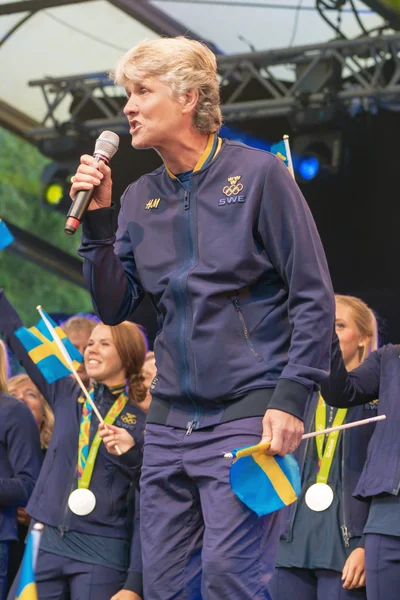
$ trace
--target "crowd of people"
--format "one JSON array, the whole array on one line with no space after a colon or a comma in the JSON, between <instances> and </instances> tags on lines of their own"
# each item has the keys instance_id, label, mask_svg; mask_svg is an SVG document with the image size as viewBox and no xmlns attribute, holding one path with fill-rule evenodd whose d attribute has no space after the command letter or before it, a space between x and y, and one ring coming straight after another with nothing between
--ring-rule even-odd
<instances>
[{"instance_id":1,"label":"crowd of people","mask_svg":"<svg viewBox=\"0 0 400 600\"><path fill-rule=\"evenodd\" d=\"M125 109L134 148L155 148L165 164L131 185L122 198L117 235L113 230L112 178L110 166L85 154L72 180L71 199L81 190L95 190L83 222L83 237L79 251L98 320L73 316L62 328L85 357L79 372L104 422L100 422L72 376L48 384L15 333L23 324L2 290L0 294L0 333L27 373L7 379L5 347L0 347L0 598L15 599L21 549L29 527L37 521L45 524L35 571L39 600L294 600L396 599L400 581L399 470L400 444L396 398L400 383L399 345L379 347L374 313L361 299L333 293L327 263L313 218L296 183L280 157L218 137L221 119L215 57L205 45L179 37L140 43L120 60L112 75L129 96ZM300 467L302 490L295 504L259 517L234 494L230 485L230 464L221 458L225 451L262 442L269 442L268 455L294 453ZM142 329L127 319L147 293L155 309L160 327L152 352L148 352ZM302 434L383 413L388 417L384 422L302 441Z\"/></svg>"},{"instance_id":2,"label":"crowd of people","mask_svg":"<svg viewBox=\"0 0 400 600\"><path fill-rule=\"evenodd\" d=\"M119 414L118 424L99 430L105 444L95 471L92 487L100 501L105 486L109 488L99 515L102 524L75 519L65 513L67 498L76 481L76 453L79 434L79 407L82 403L81 393L73 378L48 384L14 334L22 323L2 291L0 297L1 315L0 332L27 372L9 377L6 346L0 342L0 362L1 414L0 444L2 472L0 536L2 598L15 598L18 573L30 524L36 521L45 522L36 574L42 598L119 598L119 588L131 592L134 599L143 597L141 551L139 527L138 478L144 422L151 400L150 386L156 375L154 351L146 352L146 340L140 328L128 321L115 327L105 326L92 317L73 317L61 326L85 357L79 372L88 389L94 388L94 397L103 416L124 388L128 394L127 411ZM395 544L397 521L396 504L388 495L375 497L371 511L371 498L352 497L366 461L368 445L374 432L374 424L338 434L327 478L335 496L326 511L315 511L307 500L307 491L318 479L321 457L316 440L302 443L296 453L302 475L302 490L297 502L284 510L280 543L269 591L273 600L325 598L366 599L365 543L372 533L374 556L370 555L371 577L384 570L386 586L392 586L393 579L375 549L377 540ZM374 313L358 298L336 295L336 329L346 373L357 369L378 348L377 325ZM323 407L323 423L330 427L338 416L338 409L326 405L321 395L316 395L307 407L304 419L305 431L315 431L319 407ZM344 411L342 423L374 416L378 411L379 379L369 397L361 404ZM92 440L99 424L95 416L90 426ZM386 513L386 506L392 514L392 523ZM384 563L392 561L388 552ZM29 514L24 510L30 499ZM119 457L115 445L124 453Z\"/></svg>"},{"instance_id":3,"label":"crowd of people","mask_svg":"<svg viewBox=\"0 0 400 600\"><path fill-rule=\"evenodd\" d=\"M83 399L81 390L73 378L65 378L49 384L14 333L22 324L17 313L1 291L1 306L0 331L9 348L17 357L27 373L6 379L6 351L1 354L2 392L9 394L0 408L5 411L12 399L16 419L20 420L15 436L16 449L3 437L9 463L9 485L15 487L21 477L26 488L23 496L21 490L17 501L9 492L8 529L2 526L4 565L8 564L8 575L3 573L2 598L6 595L6 584L18 579L16 570L21 558L29 524L37 521L45 523L36 569L36 577L41 594L55 598L74 597L75 589L86 598L110 598L123 586L141 595L141 561L140 540L136 534L135 543L140 546L131 552L135 505L135 491L138 487L145 418L149 402L145 377L151 377L154 366L153 352L148 353L146 340L140 328L129 321L112 329L88 317L72 317L62 327L83 352L84 360L79 370L82 379L93 392L95 401L103 418L122 396L114 421L121 433L117 441L124 455L116 461L103 444L99 445L90 487L96 494L96 510L84 520L68 509L68 497L77 484L78 471L77 466L78 439L82 437L81 416ZM93 445L99 424L95 414L91 418L88 444ZM30 430L20 415L21 407L30 409ZM3 418L1 424L16 427L12 420ZM128 437L129 453L124 443L124 433ZM17 451L23 454L18 463L14 455ZM15 597L15 585L10 592L10 597ZM29 499L28 515L25 509Z\"/></svg>"}]
</instances>

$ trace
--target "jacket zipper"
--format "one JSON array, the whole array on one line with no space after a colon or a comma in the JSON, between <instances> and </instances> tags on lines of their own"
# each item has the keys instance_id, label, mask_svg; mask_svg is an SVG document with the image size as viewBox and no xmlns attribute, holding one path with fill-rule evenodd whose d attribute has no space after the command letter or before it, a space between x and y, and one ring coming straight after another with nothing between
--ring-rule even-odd
<instances>
[{"instance_id":1,"label":"jacket zipper","mask_svg":"<svg viewBox=\"0 0 400 600\"><path fill-rule=\"evenodd\" d=\"M110 480L109 494L110 502L110 506L109 513L110 517L113 515L114 511L114 503L113 488L115 476L115 467L113 466L112 468Z\"/></svg>"},{"instance_id":2,"label":"jacket zipper","mask_svg":"<svg viewBox=\"0 0 400 600\"><path fill-rule=\"evenodd\" d=\"M250 336L239 302L237 299L232 299L232 302L236 311L241 322L244 336L247 344L250 350L257 361L262 361L262 358L255 349L250 337Z\"/></svg>"},{"instance_id":3,"label":"jacket zipper","mask_svg":"<svg viewBox=\"0 0 400 600\"><path fill-rule=\"evenodd\" d=\"M190 206L190 191L186 189L185 188L184 195L184 208L185 210L189 210Z\"/></svg>"},{"instance_id":4,"label":"jacket zipper","mask_svg":"<svg viewBox=\"0 0 400 600\"><path fill-rule=\"evenodd\" d=\"M187 328L186 317L184 308L185 306L184 281L188 271L192 264L194 253L190 217L190 203L191 197L190 190L185 189L182 183L181 185L184 189L184 210L189 220L188 227L189 234L188 236L190 257L189 255L188 267L185 271L181 273L177 279L178 289L178 298L181 303L183 317L180 328L180 339L183 351L183 365L184 369L182 385L182 389L192 403L194 408L194 412L193 419L187 423L187 428L186 435L190 435L197 424L199 419L197 403L196 404L191 396L189 383L190 377L190 371L187 350L187 339L186 341Z\"/></svg>"},{"instance_id":5,"label":"jacket zipper","mask_svg":"<svg viewBox=\"0 0 400 600\"><path fill-rule=\"evenodd\" d=\"M69 509L68 502L69 496L75 488L74 481L70 486L68 495L67 496L65 504L63 517L61 522L58 528L60 532L60 537L63 538L65 534L68 530L69 517L68 513Z\"/></svg>"},{"instance_id":6,"label":"jacket zipper","mask_svg":"<svg viewBox=\"0 0 400 600\"><path fill-rule=\"evenodd\" d=\"M342 477L342 516L343 522L341 526L341 531L345 546L347 549L350 545L350 533L347 526L346 522L347 522L346 516L345 505L345 468L344 464L345 450L345 432L342 432L342 457L341 461Z\"/></svg>"}]
</instances>

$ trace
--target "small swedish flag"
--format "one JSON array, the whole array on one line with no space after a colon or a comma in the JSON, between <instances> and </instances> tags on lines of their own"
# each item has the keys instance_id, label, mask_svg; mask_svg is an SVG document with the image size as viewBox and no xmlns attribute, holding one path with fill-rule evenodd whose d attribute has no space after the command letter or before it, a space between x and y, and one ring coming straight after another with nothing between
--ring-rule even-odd
<instances>
[{"instance_id":1,"label":"small swedish flag","mask_svg":"<svg viewBox=\"0 0 400 600\"><path fill-rule=\"evenodd\" d=\"M301 478L300 471L297 461L292 455L280 456L269 456L262 450L240 457L240 452L247 449L235 449L231 454L238 459L231 465L230 474L231 489L241 501L260 516L276 511L295 502L301 491Z\"/></svg>"},{"instance_id":2,"label":"small swedish flag","mask_svg":"<svg viewBox=\"0 0 400 600\"><path fill-rule=\"evenodd\" d=\"M277 156L282 159L287 167L289 167L289 161L284 141L282 140L277 143L272 145L270 151Z\"/></svg>"},{"instance_id":3,"label":"small swedish flag","mask_svg":"<svg viewBox=\"0 0 400 600\"><path fill-rule=\"evenodd\" d=\"M35 524L35 525L28 537L22 562L16 596L16 600L38 600L37 588L35 578L35 566L39 548L41 533L43 529L43 524Z\"/></svg>"},{"instance_id":4,"label":"small swedish flag","mask_svg":"<svg viewBox=\"0 0 400 600\"><path fill-rule=\"evenodd\" d=\"M72 373L64 357L57 346L43 319L40 319L37 324L29 329L22 327L15 332L15 334L22 344L32 360L37 366L48 383L52 383ZM83 360L82 356L59 326L44 312L45 316L53 326L66 349L72 361L75 368L78 369Z\"/></svg>"}]
</instances>

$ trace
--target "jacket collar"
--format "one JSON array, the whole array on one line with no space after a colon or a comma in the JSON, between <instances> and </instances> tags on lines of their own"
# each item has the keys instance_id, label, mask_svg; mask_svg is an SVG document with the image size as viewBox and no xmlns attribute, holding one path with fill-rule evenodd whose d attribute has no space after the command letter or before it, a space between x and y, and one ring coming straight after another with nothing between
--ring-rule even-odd
<instances>
[{"instance_id":1,"label":"jacket collar","mask_svg":"<svg viewBox=\"0 0 400 600\"><path fill-rule=\"evenodd\" d=\"M102 384L94 383L93 387L94 389L94 394L96 401L101 401L101 399L106 398L113 399L113 400L121 394L126 388L126 382L121 382L120 384L113 386L109 386Z\"/></svg>"},{"instance_id":2,"label":"jacket collar","mask_svg":"<svg viewBox=\"0 0 400 600\"><path fill-rule=\"evenodd\" d=\"M205 167L216 157L220 150L222 145L222 139L216 134L209 134L206 147L204 151L193 170L194 173ZM165 166L166 171L170 177L170 178L175 180L178 178Z\"/></svg>"}]
</instances>

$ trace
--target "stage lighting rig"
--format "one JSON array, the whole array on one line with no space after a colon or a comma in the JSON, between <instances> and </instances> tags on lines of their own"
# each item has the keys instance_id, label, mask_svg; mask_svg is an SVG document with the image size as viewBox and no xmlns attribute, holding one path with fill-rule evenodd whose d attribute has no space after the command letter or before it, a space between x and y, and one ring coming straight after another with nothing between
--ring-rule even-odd
<instances>
[{"instance_id":1,"label":"stage lighting rig","mask_svg":"<svg viewBox=\"0 0 400 600\"><path fill-rule=\"evenodd\" d=\"M324 178L335 175L339 172L342 156L342 133L339 131L328 131L330 132L313 133L303 134L295 138L292 145L292 149L294 168L299 181L303 183L319 178Z\"/></svg>"},{"instance_id":2,"label":"stage lighting rig","mask_svg":"<svg viewBox=\"0 0 400 600\"><path fill-rule=\"evenodd\" d=\"M71 178L76 169L76 161L66 162L54 162L46 165L42 173L41 182L41 203L50 209L58 211L64 214L68 211L70 204L69 192L71 184Z\"/></svg>"}]
</instances>

